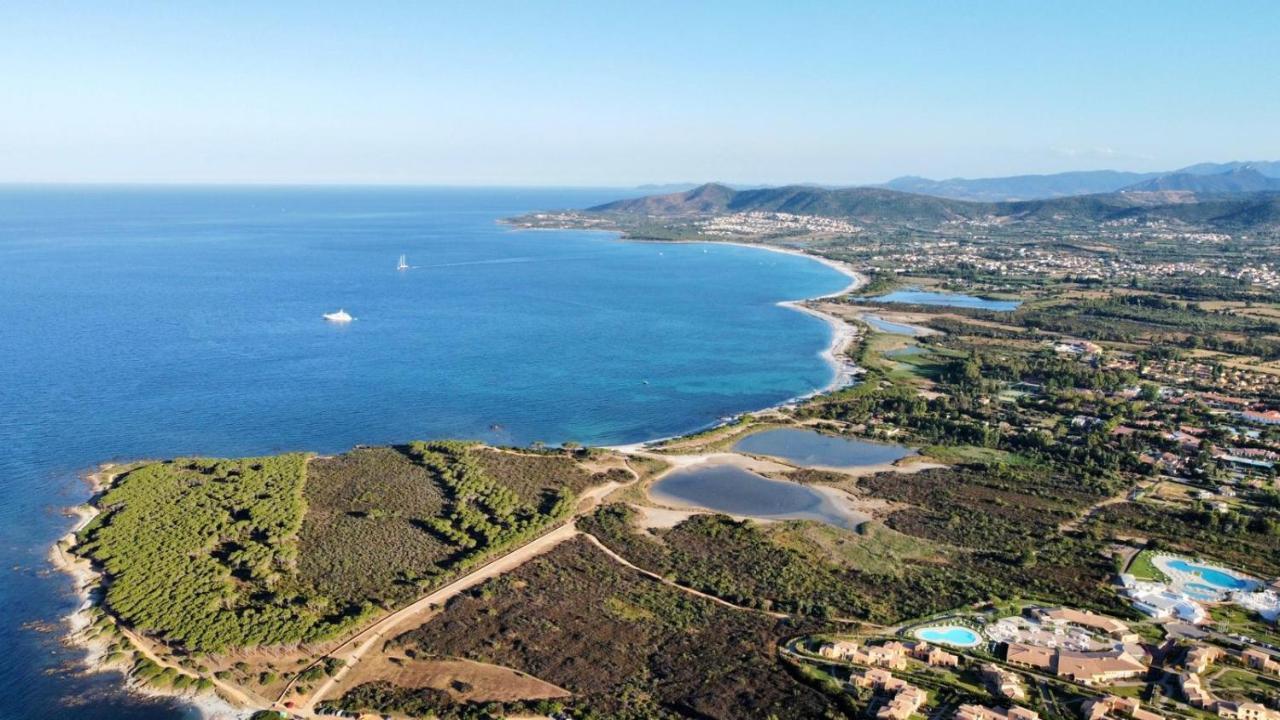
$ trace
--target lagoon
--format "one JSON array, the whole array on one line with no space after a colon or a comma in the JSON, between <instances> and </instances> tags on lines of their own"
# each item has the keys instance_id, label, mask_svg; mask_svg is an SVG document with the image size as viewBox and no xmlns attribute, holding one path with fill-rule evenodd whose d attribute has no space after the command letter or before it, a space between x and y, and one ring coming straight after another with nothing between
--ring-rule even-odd
<instances>
[{"instance_id":1,"label":"lagoon","mask_svg":"<svg viewBox=\"0 0 1280 720\"><path fill-rule=\"evenodd\" d=\"M1021 301L996 300L956 293L948 293L924 291L913 288L906 288L868 299L878 302L954 307L998 311L1011 311L1020 307Z\"/></svg>"},{"instance_id":2,"label":"lagoon","mask_svg":"<svg viewBox=\"0 0 1280 720\"><path fill-rule=\"evenodd\" d=\"M851 438L837 437L801 428L776 428L748 435L732 445L735 451L777 457L800 466L853 469L890 463L913 454L911 449L900 445L877 443Z\"/></svg>"},{"instance_id":3,"label":"lagoon","mask_svg":"<svg viewBox=\"0 0 1280 720\"><path fill-rule=\"evenodd\" d=\"M839 507L828 497L814 488L796 483L767 478L732 464L705 464L675 471L655 483L649 493L658 501L681 506L693 506L731 515L763 519L809 519L852 530L866 520Z\"/></svg>"},{"instance_id":4,"label":"lagoon","mask_svg":"<svg viewBox=\"0 0 1280 720\"><path fill-rule=\"evenodd\" d=\"M861 315L861 319L873 328L881 332L889 334L895 334L916 337L928 334L930 330L910 324L900 323L886 320L876 315L870 314Z\"/></svg>"}]
</instances>

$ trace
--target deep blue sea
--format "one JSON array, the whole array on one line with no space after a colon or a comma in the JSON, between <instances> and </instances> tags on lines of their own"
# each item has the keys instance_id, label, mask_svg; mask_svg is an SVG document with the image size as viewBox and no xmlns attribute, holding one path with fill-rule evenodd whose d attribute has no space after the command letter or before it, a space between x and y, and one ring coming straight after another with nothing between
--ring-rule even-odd
<instances>
[{"instance_id":1,"label":"deep blue sea","mask_svg":"<svg viewBox=\"0 0 1280 720\"><path fill-rule=\"evenodd\" d=\"M71 524L61 510L88 497L80 476L100 461L185 454L236 455L294 450L339 451L354 445L436 437L478 438L493 443L624 443L690 431L730 414L775 403L827 384L833 373L820 357L830 330L820 321L775 303L836 291L847 281L835 271L803 258L725 245L625 243L606 233L510 230L495 220L529 210L586 206L618 197L619 191L562 190L0 187L0 649L0 720L36 719L122 720L182 717L187 711L175 703L136 700L117 691L118 677L69 673L79 653L59 646L60 628L48 628L76 606L69 579L47 569L46 550ZM358 319L346 326L327 324L320 316L342 307ZM403 252L413 269L394 270Z\"/></svg>"}]
</instances>

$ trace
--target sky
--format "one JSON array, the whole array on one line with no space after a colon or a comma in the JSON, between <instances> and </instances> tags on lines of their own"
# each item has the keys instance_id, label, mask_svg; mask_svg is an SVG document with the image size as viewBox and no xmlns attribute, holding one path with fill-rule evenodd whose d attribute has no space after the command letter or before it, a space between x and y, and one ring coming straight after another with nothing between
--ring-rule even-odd
<instances>
[{"instance_id":1,"label":"sky","mask_svg":"<svg viewBox=\"0 0 1280 720\"><path fill-rule=\"evenodd\" d=\"M878 182L903 175L974 177L1087 169L1167 170L1201 161L1280 160L1280 2L1254 2L1001 2L599 2L187 2L8 0L0 5L0 182L310 183L612 186L710 180L753 184Z\"/></svg>"}]
</instances>

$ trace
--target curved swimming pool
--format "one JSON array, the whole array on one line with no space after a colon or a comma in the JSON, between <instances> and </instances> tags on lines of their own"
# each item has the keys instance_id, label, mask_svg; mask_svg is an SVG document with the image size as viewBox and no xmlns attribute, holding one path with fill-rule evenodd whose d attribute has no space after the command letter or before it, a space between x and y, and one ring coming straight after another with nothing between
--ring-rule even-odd
<instances>
[{"instance_id":1,"label":"curved swimming pool","mask_svg":"<svg viewBox=\"0 0 1280 720\"><path fill-rule=\"evenodd\" d=\"M1166 562L1169 568L1195 575L1206 584L1216 589L1223 590L1241 590L1250 588L1255 585L1254 581L1241 578L1227 570L1210 566L1194 564L1182 559L1173 559Z\"/></svg>"},{"instance_id":2,"label":"curved swimming pool","mask_svg":"<svg viewBox=\"0 0 1280 720\"><path fill-rule=\"evenodd\" d=\"M981 637L974 631L966 627L950 625L952 626L937 626L918 629L913 633L917 638L931 643L948 645L956 647L972 647L978 645L981 641Z\"/></svg>"}]
</instances>

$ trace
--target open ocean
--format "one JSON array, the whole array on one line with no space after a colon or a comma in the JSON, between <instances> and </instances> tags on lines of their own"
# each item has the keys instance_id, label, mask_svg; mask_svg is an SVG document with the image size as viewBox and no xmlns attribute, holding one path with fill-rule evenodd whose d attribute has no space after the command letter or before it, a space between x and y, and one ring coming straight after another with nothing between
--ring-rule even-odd
<instances>
[{"instance_id":1,"label":"open ocean","mask_svg":"<svg viewBox=\"0 0 1280 720\"><path fill-rule=\"evenodd\" d=\"M834 373L821 357L831 330L819 319L775 305L845 287L847 278L812 260L730 245L621 243L611 234L574 231L515 231L494 221L529 210L586 206L619 197L617 190L0 187L0 698L0 719L146 720L190 715L179 703L135 699L119 691L119 676L76 674L77 650L62 648L60 619L76 607L70 579L48 568L46 550L72 523L61 511L88 498L81 475L101 461L189 454L238 455L296 450L340 451L352 446L439 437L474 438L497 444L634 442L694 430L727 415L767 406L827 385ZM343 307L357 319L348 326L329 325L320 316ZM394 270L402 252L413 269Z\"/></svg>"}]
</instances>

